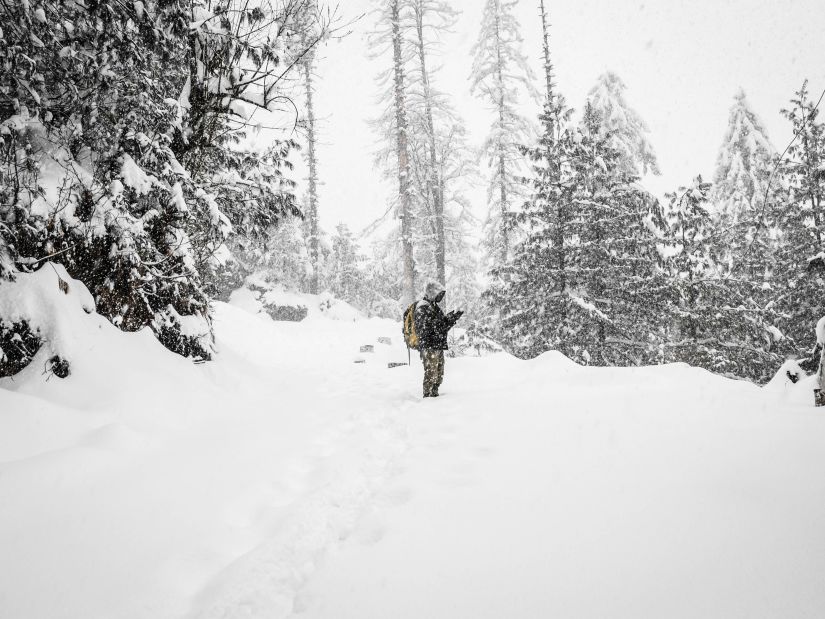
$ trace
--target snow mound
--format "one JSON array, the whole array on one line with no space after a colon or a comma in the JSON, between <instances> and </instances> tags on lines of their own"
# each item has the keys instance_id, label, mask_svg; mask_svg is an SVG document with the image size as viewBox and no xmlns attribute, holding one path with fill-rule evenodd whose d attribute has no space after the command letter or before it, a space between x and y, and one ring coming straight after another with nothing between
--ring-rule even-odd
<instances>
[{"instance_id":1,"label":"snow mound","mask_svg":"<svg viewBox=\"0 0 825 619\"><path fill-rule=\"evenodd\" d=\"M326 319L351 322L365 318L361 312L349 304L336 298L329 291L316 295L291 291L281 284L271 282L259 275L253 275L246 278L244 285L230 295L229 303L253 314L267 314L275 320L299 322L305 319L327 318Z\"/></svg>"},{"instance_id":2,"label":"snow mound","mask_svg":"<svg viewBox=\"0 0 825 619\"><path fill-rule=\"evenodd\" d=\"M771 393L786 403L798 406L811 406L814 401L813 391L817 386L816 374L809 376L799 365L796 360L787 360L779 369L775 375L763 388L766 393Z\"/></svg>"},{"instance_id":3,"label":"snow mound","mask_svg":"<svg viewBox=\"0 0 825 619\"><path fill-rule=\"evenodd\" d=\"M421 399L422 363L389 369L386 362L407 359L398 320L330 320L302 294L313 319L291 322L270 320L255 292L245 287L228 303L213 304L217 353L211 362L197 365L164 349L148 330L128 334L83 309L81 288L66 278L69 295L58 288L60 328L76 340L69 380L0 380L0 617L153 619L157 617L303 619L550 616L645 618L680 616L685 617L759 617L768 598L789 617L814 617L825 604L821 575L825 566L825 461L821 458L825 416L812 403L809 377L774 392L681 364L631 368L584 367L553 351L527 362L506 354L447 359L441 398ZM34 294L33 278L42 278L47 300L59 282L51 268L28 278L27 294ZM1 285L6 310L11 289Z\"/></svg>"},{"instance_id":4,"label":"snow mound","mask_svg":"<svg viewBox=\"0 0 825 619\"><path fill-rule=\"evenodd\" d=\"M83 345L83 334L94 319L90 315L95 313L95 301L83 283L70 277L62 265L49 262L33 273L18 274L13 282L4 282L0 289L0 325L6 329L25 323L30 331L41 341L42 345L30 364L38 371L46 365L50 359L58 357L71 363ZM0 350L0 361L13 352Z\"/></svg>"}]
</instances>

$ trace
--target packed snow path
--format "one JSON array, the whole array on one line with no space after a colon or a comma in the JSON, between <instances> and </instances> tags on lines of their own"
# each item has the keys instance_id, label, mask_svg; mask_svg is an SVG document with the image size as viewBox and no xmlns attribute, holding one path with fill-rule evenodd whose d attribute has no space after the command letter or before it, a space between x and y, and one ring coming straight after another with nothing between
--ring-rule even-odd
<instances>
[{"instance_id":1,"label":"packed snow path","mask_svg":"<svg viewBox=\"0 0 825 619\"><path fill-rule=\"evenodd\" d=\"M219 357L198 368L161 350L148 334L124 335L102 323L89 333L88 356L78 361L70 380L44 383L39 370L0 387L0 616L19 618L352 618L649 617L822 617L825 610L825 415L808 405L809 388L764 390L684 366L635 369L584 369L553 353L527 363L503 355L448 360L442 398L421 400L421 363L389 370L385 362L407 357L398 342L398 325L387 321L309 320L299 324L275 323L232 306L218 305ZM376 343L378 336L394 337L393 347ZM360 344L375 344L375 353L358 353Z\"/></svg>"}]
</instances>

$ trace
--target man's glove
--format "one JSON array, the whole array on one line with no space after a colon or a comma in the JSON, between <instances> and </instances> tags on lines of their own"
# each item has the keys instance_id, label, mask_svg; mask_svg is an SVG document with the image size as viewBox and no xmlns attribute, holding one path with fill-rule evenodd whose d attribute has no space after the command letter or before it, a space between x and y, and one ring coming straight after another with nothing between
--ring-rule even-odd
<instances>
[{"instance_id":1,"label":"man's glove","mask_svg":"<svg viewBox=\"0 0 825 619\"><path fill-rule=\"evenodd\" d=\"M455 324L460 318L464 313L464 311L462 310L455 310L451 312L450 312L448 316L452 324Z\"/></svg>"}]
</instances>

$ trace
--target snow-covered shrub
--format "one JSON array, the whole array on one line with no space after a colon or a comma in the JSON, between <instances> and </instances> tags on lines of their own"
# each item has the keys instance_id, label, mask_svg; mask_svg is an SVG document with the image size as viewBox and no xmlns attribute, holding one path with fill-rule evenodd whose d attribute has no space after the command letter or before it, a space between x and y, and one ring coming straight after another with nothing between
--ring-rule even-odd
<instances>
[{"instance_id":1,"label":"snow-covered shrub","mask_svg":"<svg viewBox=\"0 0 825 619\"><path fill-rule=\"evenodd\" d=\"M201 360L211 355L210 294L216 294L237 271L240 262L232 258L230 248L241 247L241 237L253 241L289 214L297 214L290 180L284 176L293 142L277 142L263 153L241 149L250 108L272 109L284 95L276 85L293 64L284 61L302 50L284 45L293 39L294 13L303 9L295 3L235 7L230 0L211 3L209 12L203 2L181 3L164 0L151 3L52 3L47 11L25 2L4 6L0 48L0 118L0 278L14 270L34 272L48 259L63 264L71 276L81 279L95 297L98 311L124 330L132 331L149 326L168 349ZM264 24L282 22L276 36L268 36Z\"/></svg>"},{"instance_id":2,"label":"snow-covered shrub","mask_svg":"<svg viewBox=\"0 0 825 619\"><path fill-rule=\"evenodd\" d=\"M0 377L17 374L37 358L45 370L63 378L69 375L73 356L82 343L83 323L95 310L94 299L82 282L73 279L62 265L46 262L37 272L17 274L14 280L0 283Z\"/></svg>"},{"instance_id":3,"label":"snow-covered shrub","mask_svg":"<svg viewBox=\"0 0 825 619\"><path fill-rule=\"evenodd\" d=\"M718 249L722 247L720 236L709 211L708 197L711 186L698 177L692 185L670 196L670 249L667 262L671 277L668 289L670 313L673 322L669 340L665 346L665 361L681 361L725 375L743 377L765 383L772 377L782 362L782 352L787 344L783 335L771 322L772 314L769 307L759 303L758 286L744 277L733 277L718 262Z\"/></svg>"},{"instance_id":4,"label":"snow-covered shrub","mask_svg":"<svg viewBox=\"0 0 825 619\"><path fill-rule=\"evenodd\" d=\"M0 377L12 376L26 367L32 360L40 348L41 341L37 334L33 332L27 320L21 319L13 320L0 318Z\"/></svg>"},{"instance_id":5,"label":"snow-covered shrub","mask_svg":"<svg viewBox=\"0 0 825 619\"><path fill-rule=\"evenodd\" d=\"M482 356L502 352L504 348L496 342L490 337L484 334L477 323L473 323L469 328L465 329L456 327L448 333L448 355L452 357L463 356Z\"/></svg>"}]
</instances>

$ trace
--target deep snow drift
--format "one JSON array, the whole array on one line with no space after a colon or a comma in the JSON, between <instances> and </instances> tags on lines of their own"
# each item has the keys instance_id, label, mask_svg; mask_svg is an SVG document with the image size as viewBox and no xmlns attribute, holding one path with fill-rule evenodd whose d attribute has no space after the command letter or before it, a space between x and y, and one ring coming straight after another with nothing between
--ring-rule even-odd
<instances>
[{"instance_id":1,"label":"deep snow drift","mask_svg":"<svg viewBox=\"0 0 825 619\"><path fill-rule=\"evenodd\" d=\"M764 390L682 365L634 369L581 368L553 352L526 363L502 354L448 360L443 398L420 400L421 363L388 370L386 362L406 360L397 322L358 319L350 310L312 312L302 323L274 323L246 293L216 307L216 361L196 366L163 350L148 333L123 334L95 314L74 314L72 375L65 380L43 376L41 359L19 377L0 381L0 616L25 619L284 617L330 618L671 617L822 617L825 607L825 414L811 406L811 381L791 386L780 380ZM374 353L359 353L362 344L373 344Z\"/></svg>"}]
</instances>

